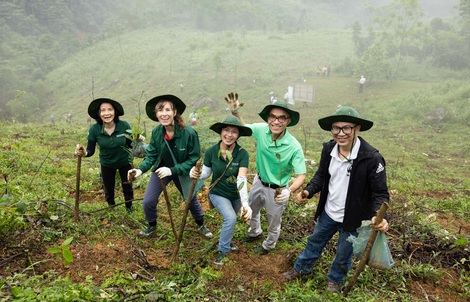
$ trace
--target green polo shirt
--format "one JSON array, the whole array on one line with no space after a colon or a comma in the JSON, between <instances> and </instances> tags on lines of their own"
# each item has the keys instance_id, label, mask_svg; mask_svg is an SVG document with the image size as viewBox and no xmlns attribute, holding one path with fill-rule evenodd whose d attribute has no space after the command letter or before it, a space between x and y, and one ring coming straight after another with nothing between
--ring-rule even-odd
<instances>
[{"instance_id":1,"label":"green polo shirt","mask_svg":"<svg viewBox=\"0 0 470 302\"><path fill-rule=\"evenodd\" d=\"M297 174L306 174L306 168L304 156L302 148L299 142L286 130L284 136L275 143L272 139L271 132L267 123L255 123L244 125L252 129L252 137L254 137L257 143L256 152L256 168L262 180L268 183L284 186L288 185L293 171Z\"/></svg>"},{"instance_id":2,"label":"green polo shirt","mask_svg":"<svg viewBox=\"0 0 470 302\"><path fill-rule=\"evenodd\" d=\"M231 164L221 179L211 191L211 193L224 197L232 201L240 198L238 193L237 184L237 179L239 168L243 167L248 168L249 160L249 156L247 151L236 144L232 154L233 159ZM220 176L224 171L228 163L219 153L220 151L220 142L208 148L205 153L204 158L204 165L212 168L212 177L211 184L220 177Z\"/></svg>"},{"instance_id":3,"label":"green polo shirt","mask_svg":"<svg viewBox=\"0 0 470 302\"><path fill-rule=\"evenodd\" d=\"M120 120L116 125L114 132L110 135L105 131L103 125L96 123L89 128L87 138L89 141L96 142L100 149L99 156L101 165L106 167L115 168L119 168L131 163L133 158L131 150L126 145L126 130L131 128L128 122Z\"/></svg>"}]
</instances>

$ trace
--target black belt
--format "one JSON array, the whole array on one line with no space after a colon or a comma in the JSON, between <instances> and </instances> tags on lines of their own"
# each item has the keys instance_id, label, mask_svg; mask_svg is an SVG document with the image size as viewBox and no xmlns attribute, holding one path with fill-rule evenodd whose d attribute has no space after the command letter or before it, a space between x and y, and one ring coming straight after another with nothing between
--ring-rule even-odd
<instances>
[{"instance_id":1,"label":"black belt","mask_svg":"<svg viewBox=\"0 0 470 302\"><path fill-rule=\"evenodd\" d=\"M262 180L259 174L258 173L258 177L263 186L268 187L273 189L277 189L282 187L280 186L275 184L271 184L266 182Z\"/></svg>"}]
</instances>

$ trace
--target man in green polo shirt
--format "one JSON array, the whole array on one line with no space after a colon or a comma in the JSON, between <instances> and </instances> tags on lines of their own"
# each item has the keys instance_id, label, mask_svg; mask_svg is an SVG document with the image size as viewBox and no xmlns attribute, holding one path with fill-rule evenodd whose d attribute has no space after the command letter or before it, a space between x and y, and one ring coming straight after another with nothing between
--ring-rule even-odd
<instances>
[{"instance_id":1,"label":"man in green polo shirt","mask_svg":"<svg viewBox=\"0 0 470 302\"><path fill-rule=\"evenodd\" d=\"M282 218L282 214L286 208L292 191L299 189L304 183L306 176L306 169L304 156L301 144L288 132L287 127L295 126L300 118L300 114L290 108L286 102L280 101L266 106L259 114L266 123L245 124L238 109L244 104L238 101L238 94L231 93L225 98L233 115L240 119L244 125L252 129L252 135L257 142L256 153L256 166L258 173L255 178L249 196L250 206L253 212L248 233L243 241L250 242L261 238L263 234L260 221L260 210L265 207L268 221L268 235L260 246L255 249L256 254L266 254L275 247L280 234ZM295 175L294 181L289 185L293 171Z\"/></svg>"}]
</instances>

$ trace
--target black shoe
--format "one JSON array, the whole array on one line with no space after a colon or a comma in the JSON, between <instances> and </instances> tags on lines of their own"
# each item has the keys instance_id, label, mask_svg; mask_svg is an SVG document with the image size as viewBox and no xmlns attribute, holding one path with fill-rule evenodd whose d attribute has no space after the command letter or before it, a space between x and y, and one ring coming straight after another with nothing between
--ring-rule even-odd
<instances>
[{"instance_id":1,"label":"black shoe","mask_svg":"<svg viewBox=\"0 0 470 302\"><path fill-rule=\"evenodd\" d=\"M215 265L219 266L223 266L225 261L226 261L226 254L223 253L219 251L218 254L218 255L215 261L214 262Z\"/></svg>"},{"instance_id":2,"label":"black shoe","mask_svg":"<svg viewBox=\"0 0 470 302\"><path fill-rule=\"evenodd\" d=\"M147 229L143 230L137 234L139 235L137 236L144 237L148 237L152 234L156 232L156 226L148 226Z\"/></svg>"},{"instance_id":3,"label":"black shoe","mask_svg":"<svg viewBox=\"0 0 470 302\"><path fill-rule=\"evenodd\" d=\"M252 236L247 235L239 241L242 242L254 242L260 240L264 238L263 234L260 234L260 235L252 237Z\"/></svg>"},{"instance_id":4,"label":"black shoe","mask_svg":"<svg viewBox=\"0 0 470 302\"><path fill-rule=\"evenodd\" d=\"M261 255L265 255L269 253L269 250L264 249L262 245L254 249L254 253Z\"/></svg>"}]
</instances>

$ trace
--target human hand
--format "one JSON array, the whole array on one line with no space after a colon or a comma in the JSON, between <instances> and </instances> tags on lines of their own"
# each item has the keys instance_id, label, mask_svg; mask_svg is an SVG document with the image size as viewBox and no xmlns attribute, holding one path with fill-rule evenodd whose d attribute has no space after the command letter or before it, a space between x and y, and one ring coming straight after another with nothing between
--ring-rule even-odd
<instances>
[{"instance_id":1,"label":"human hand","mask_svg":"<svg viewBox=\"0 0 470 302\"><path fill-rule=\"evenodd\" d=\"M166 167L161 167L154 172L157 173L159 178L162 179L164 178L172 175L170 168Z\"/></svg>"},{"instance_id":2,"label":"human hand","mask_svg":"<svg viewBox=\"0 0 470 302\"><path fill-rule=\"evenodd\" d=\"M240 213L240 217L243 221L247 223L251 220L252 216L252 210L251 208L248 204L248 202L242 202L242 207Z\"/></svg>"},{"instance_id":3,"label":"human hand","mask_svg":"<svg viewBox=\"0 0 470 302\"><path fill-rule=\"evenodd\" d=\"M136 140L139 141L140 141L144 142L146 138L144 137L146 136L144 136L140 134L139 134Z\"/></svg>"},{"instance_id":4,"label":"human hand","mask_svg":"<svg viewBox=\"0 0 470 302\"><path fill-rule=\"evenodd\" d=\"M291 192L289 187L285 187L281 189L280 188L280 193L276 195L274 199L276 203L282 204L287 202L290 196L290 194Z\"/></svg>"},{"instance_id":5,"label":"human hand","mask_svg":"<svg viewBox=\"0 0 470 302\"><path fill-rule=\"evenodd\" d=\"M296 200L300 202L306 202L308 197L308 192L307 190L303 190L296 195Z\"/></svg>"},{"instance_id":6,"label":"human hand","mask_svg":"<svg viewBox=\"0 0 470 302\"><path fill-rule=\"evenodd\" d=\"M241 107L245 104L244 103L240 103L238 99L238 93L236 93L230 92L226 98L225 96L225 99L232 113L235 113L239 111L240 107Z\"/></svg>"},{"instance_id":7,"label":"human hand","mask_svg":"<svg viewBox=\"0 0 470 302\"><path fill-rule=\"evenodd\" d=\"M387 232L389 228L389 224L386 219L382 219L382 221L378 224L376 224L376 216L375 216L371 218L372 226L375 230L382 232Z\"/></svg>"},{"instance_id":8,"label":"human hand","mask_svg":"<svg viewBox=\"0 0 470 302\"><path fill-rule=\"evenodd\" d=\"M201 175L201 169L199 169L195 166L193 167L192 167L189 174L191 178L195 179L199 179Z\"/></svg>"},{"instance_id":9,"label":"human hand","mask_svg":"<svg viewBox=\"0 0 470 302\"><path fill-rule=\"evenodd\" d=\"M142 171L139 169L132 169L128 171L128 181L129 183L136 179L138 177L142 174Z\"/></svg>"},{"instance_id":10,"label":"human hand","mask_svg":"<svg viewBox=\"0 0 470 302\"><path fill-rule=\"evenodd\" d=\"M87 153L87 152L84 147L85 146L83 146L79 144L77 144L76 147L75 151L75 155L79 157L86 157Z\"/></svg>"}]
</instances>

